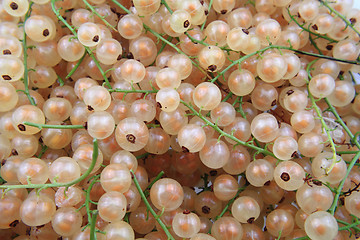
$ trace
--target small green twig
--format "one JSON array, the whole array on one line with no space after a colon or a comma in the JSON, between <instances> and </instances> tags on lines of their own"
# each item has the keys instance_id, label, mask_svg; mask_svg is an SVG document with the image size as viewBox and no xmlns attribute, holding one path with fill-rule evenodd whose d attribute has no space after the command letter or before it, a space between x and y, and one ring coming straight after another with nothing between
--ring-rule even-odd
<instances>
[{"instance_id":1,"label":"small green twig","mask_svg":"<svg viewBox=\"0 0 360 240\"><path fill-rule=\"evenodd\" d=\"M92 5L87 2L87 0L82 0L89 9L98 17L105 23L105 25L109 27L116 32L117 32L117 29L113 26L106 20L104 16L100 15Z\"/></svg>"},{"instance_id":2,"label":"small green twig","mask_svg":"<svg viewBox=\"0 0 360 240\"><path fill-rule=\"evenodd\" d=\"M65 78L66 79L70 78L75 72L80 65L84 59L86 55L86 52L84 52L83 56L80 58L76 64L68 74Z\"/></svg>"},{"instance_id":3,"label":"small green twig","mask_svg":"<svg viewBox=\"0 0 360 240\"><path fill-rule=\"evenodd\" d=\"M23 41L22 39L23 53L24 57L23 58L24 72L24 76L23 80L24 84L24 88L25 88L24 92L32 105L36 106L36 104L29 92L28 82L29 82L28 72L29 70L27 64L27 59L28 55L27 52L28 48L27 43L27 36L25 30L25 26L23 29ZM31 0L29 3L29 9L25 15L24 20L24 24L26 21L30 16L32 9L33 2Z\"/></svg>"},{"instance_id":4,"label":"small green twig","mask_svg":"<svg viewBox=\"0 0 360 240\"><path fill-rule=\"evenodd\" d=\"M99 62L94 55L92 51L89 47L85 46L84 47L86 51L93 60L95 64L96 65L105 81L105 85L110 89L112 89L112 87L107 76L106 75ZM55 4L56 0L51 0L51 6L54 13L57 17L72 33L77 39L78 37L76 30L60 15L60 13L58 9L57 10Z\"/></svg>"},{"instance_id":5,"label":"small green twig","mask_svg":"<svg viewBox=\"0 0 360 240\"><path fill-rule=\"evenodd\" d=\"M38 124L30 122L23 122L23 124L29 126L36 127L40 129L46 128L59 129L83 129L86 128L82 125L52 125L42 124Z\"/></svg>"},{"instance_id":6,"label":"small green twig","mask_svg":"<svg viewBox=\"0 0 360 240\"><path fill-rule=\"evenodd\" d=\"M87 171L81 176L79 178L72 181L68 183L58 183L40 184L36 184L16 185L0 185L0 189L14 189L27 188L42 189L51 188L68 187L76 184L87 178L93 169L94 169L98 155L98 144L97 139L93 139L93 148L92 161Z\"/></svg>"},{"instance_id":7,"label":"small green twig","mask_svg":"<svg viewBox=\"0 0 360 240\"><path fill-rule=\"evenodd\" d=\"M164 223L162 221L156 213L152 208L140 186L135 174L132 169L130 171L133 178L133 181L139 193L147 208L154 217L164 231L168 238L168 239L172 240L176 240L175 239L171 234Z\"/></svg>"}]
</instances>

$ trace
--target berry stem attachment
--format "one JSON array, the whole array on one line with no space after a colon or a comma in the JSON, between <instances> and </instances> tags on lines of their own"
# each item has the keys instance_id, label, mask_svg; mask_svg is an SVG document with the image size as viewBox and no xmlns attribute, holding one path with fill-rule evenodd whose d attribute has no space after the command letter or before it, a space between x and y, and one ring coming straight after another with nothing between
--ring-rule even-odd
<instances>
[{"instance_id":1,"label":"berry stem attachment","mask_svg":"<svg viewBox=\"0 0 360 240\"><path fill-rule=\"evenodd\" d=\"M133 178L133 181L139 193L147 208L159 224L164 231L169 240L175 240L175 239L170 233L168 229L165 224L164 224L160 218L152 208L140 186L135 174L133 170L130 170L131 174Z\"/></svg>"}]
</instances>

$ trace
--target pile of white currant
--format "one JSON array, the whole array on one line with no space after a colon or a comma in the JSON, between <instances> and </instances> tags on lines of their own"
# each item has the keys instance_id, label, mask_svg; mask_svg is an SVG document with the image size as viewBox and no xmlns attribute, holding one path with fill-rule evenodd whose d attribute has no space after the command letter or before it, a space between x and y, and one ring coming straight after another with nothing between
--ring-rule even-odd
<instances>
[{"instance_id":1,"label":"pile of white currant","mask_svg":"<svg viewBox=\"0 0 360 240\"><path fill-rule=\"evenodd\" d=\"M0 231L0 239L33 240L37 239L52 240L144 240L188 239L195 240L246 240L285 239L343 240L354 239L360 234L360 94L360 87L353 77L360 72L360 10L353 8L353 0L0 0Z\"/></svg>"}]
</instances>

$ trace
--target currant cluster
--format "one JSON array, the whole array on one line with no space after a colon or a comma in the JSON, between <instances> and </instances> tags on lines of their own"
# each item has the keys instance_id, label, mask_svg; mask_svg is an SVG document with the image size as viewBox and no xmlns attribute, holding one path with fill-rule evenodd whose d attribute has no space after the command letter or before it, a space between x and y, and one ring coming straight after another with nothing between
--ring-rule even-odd
<instances>
[{"instance_id":1,"label":"currant cluster","mask_svg":"<svg viewBox=\"0 0 360 240\"><path fill-rule=\"evenodd\" d=\"M175 240L179 239L202 240L271 240L276 239L353 240L360 235L360 223L360 88L354 77L360 72L360 10L353 8L354 0L59 0L0 0L0 228L0 239L32 240L37 239L96 240Z\"/></svg>"}]
</instances>

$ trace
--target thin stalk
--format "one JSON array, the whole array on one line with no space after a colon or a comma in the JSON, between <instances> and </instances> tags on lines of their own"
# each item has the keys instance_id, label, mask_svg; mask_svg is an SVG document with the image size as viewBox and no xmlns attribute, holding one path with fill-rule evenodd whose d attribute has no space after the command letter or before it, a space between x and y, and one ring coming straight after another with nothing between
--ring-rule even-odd
<instances>
[{"instance_id":1,"label":"thin stalk","mask_svg":"<svg viewBox=\"0 0 360 240\"><path fill-rule=\"evenodd\" d=\"M327 125L322 115L322 111L317 105L315 99L311 93L308 82L307 83L308 95L311 101L313 109L317 112L316 113L320 120L322 127L326 134L333 154L332 159L332 163L326 170L325 168L325 173L326 175L330 173L334 167L337 161L336 148L336 146L334 142L330 133L331 131ZM306 70L308 74L309 80L310 81L312 77L310 73L311 67L318 59L315 60L309 63Z\"/></svg>"},{"instance_id":2,"label":"thin stalk","mask_svg":"<svg viewBox=\"0 0 360 240\"><path fill-rule=\"evenodd\" d=\"M283 46L273 45L271 45L252 53L244 56L233 62L223 70L215 77L211 79L212 84L214 82L222 75L234 66L239 64L245 60L255 55L264 53L266 51L270 49L283 49L292 51L299 54L315 57L320 58L327 59L340 62L358 65L360 65L360 62L356 61L351 61L342 59L334 58L332 57L319 54L312 53L299 50L296 50L289 47Z\"/></svg>"},{"instance_id":3,"label":"thin stalk","mask_svg":"<svg viewBox=\"0 0 360 240\"><path fill-rule=\"evenodd\" d=\"M23 79L25 91L24 92L32 105L36 106L36 104L29 92L28 81L29 81L28 74L29 69L28 68L27 63L27 59L28 55L27 52L28 48L27 43L27 39L26 41L27 36L25 30L25 26L23 29L23 39L22 43L23 51L24 58L23 56L24 74L24 81ZM26 21L30 16L32 10L31 8L33 4L33 3L31 0L29 4L29 9L25 15L24 20L24 24Z\"/></svg>"},{"instance_id":4,"label":"thin stalk","mask_svg":"<svg viewBox=\"0 0 360 240\"><path fill-rule=\"evenodd\" d=\"M210 13L213 2L213 0L210 0L209 4L208 13ZM207 18L205 18L205 20L201 27L201 29L202 31L205 27Z\"/></svg>"},{"instance_id":5,"label":"thin stalk","mask_svg":"<svg viewBox=\"0 0 360 240\"><path fill-rule=\"evenodd\" d=\"M93 149L92 160L91 164L86 172L81 176L79 178L72 181L68 183L61 183L41 184L36 184L16 185L0 185L0 189L10 189L29 188L42 189L51 188L68 187L76 184L80 182L90 175L95 166L98 155L98 144L97 139L93 139Z\"/></svg>"},{"instance_id":6,"label":"thin stalk","mask_svg":"<svg viewBox=\"0 0 360 240\"><path fill-rule=\"evenodd\" d=\"M86 55L86 52L84 52L83 56L80 58L76 64L68 74L65 78L66 79L70 78L75 72L80 65L83 61Z\"/></svg>"},{"instance_id":7,"label":"thin stalk","mask_svg":"<svg viewBox=\"0 0 360 240\"><path fill-rule=\"evenodd\" d=\"M349 27L360 36L360 32L355 28L354 27L351 23L347 18L332 7L328 4L328 2L323 0L319 0L323 5L329 9L331 13L333 13L341 19L346 23L347 27Z\"/></svg>"},{"instance_id":8,"label":"thin stalk","mask_svg":"<svg viewBox=\"0 0 360 240\"><path fill-rule=\"evenodd\" d=\"M93 60L95 64L96 65L105 81L105 85L110 89L112 89L112 87L104 71L100 65L99 61L97 60L92 51L89 47L85 46L86 51ZM55 4L56 0L51 0L51 6L54 13L57 17L72 33L77 39L78 37L76 30L61 16L59 12L56 8Z\"/></svg>"},{"instance_id":9,"label":"thin stalk","mask_svg":"<svg viewBox=\"0 0 360 240\"><path fill-rule=\"evenodd\" d=\"M216 220L222 217L226 212L230 206L235 200L239 195L241 192L245 190L247 186L246 186L239 188L235 196L231 199L230 199L220 214L215 218Z\"/></svg>"},{"instance_id":10,"label":"thin stalk","mask_svg":"<svg viewBox=\"0 0 360 240\"><path fill-rule=\"evenodd\" d=\"M240 140L234 136L225 132L215 124L210 121L206 118L200 113L194 109L191 105L187 103L182 100L180 100L180 102L190 109L189 110L193 112L195 116L197 116L202 119L205 123L207 125L211 127L221 135L230 139L234 141L238 144L251 148L255 150L259 153L263 153L263 154L272 156L272 157L276 158L276 156L271 152L267 150L260 147L254 145L248 142L245 142Z\"/></svg>"},{"instance_id":11,"label":"thin stalk","mask_svg":"<svg viewBox=\"0 0 360 240\"><path fill-rule=\"evenodd\" d=\"M92 215L90 227L90 240L95 240L97 239L96 234L96 230L95 228L96 224L96 220L98 213L98 211L94 211Z\"/></svg>"},{"instance_id":12,"label":"thin stalk","mask_svg":"<svg viewBox=\"0 0 360 240\"><path fill-rule=\"evenodd\" d=\"M52 125L42 124L38 124L30 122L26 122L26 121L22 124L29 126L36 127L40 129L46 128L59 129L83 129L86 128L82 125Z\"/></svg>"},{"instance_id":13,"label":"thin stalk","mask_svg":"<svg viewBox=\"0 0 360 240\"><path fill-rule=\"evenodd\" d=\"M334 215L336 208L338 204L339 198L341 194L343 187L347 178L350 173L351 170L354 166L357 160L359 159L360 155L360 151L359 151L352 160L348 166L346 174L343 179L340 183L338 187L336 189L336 193L332 204L329 210L328 211L333 215Z\"/></svg>"},{"instance_id":14,"label":"thin stalk","mask_svg":"<svg viewBox=\"0 0 360 240\"><path fill-rule=\"evenodd\" d=\"M335 219L338 220L336 221L347 226L342 227L339 227L338 231L339 229L339 231L346 230L353 228L355 230L360 232L360 228L357 226L360 225L360 221L355 221L357 222L351 223L352 224L346 222L339 219Z\"/></svg>"},{"instance_id":15,"label":"thin stalk","mask_svg":"<svg viewBox=\"0 0 360 240\"><path fill-rule=\"evenodd\" d=\"M130 170L131 173L133 178L133 181L139 193L147 208L154 217L164 231L168 238L168 239L173 240L175 240L176 239L172 236L167 227L162 221L160 218L160 216L158 216L152 208L140 186L135 174L133 171L134 170Z\"/></svg>"},{"instance_id":16,"label":"thin stalk","mask_svg":"<svg viewBox=\"0 0 360 240\"><path fill-rule=\"evenodd\" d=\"M117 29L108 22L105 18L105 17L99 14L94 7L85 0L82 0L89 9L98 17L105 23L105 25L109 27L116 32L117 32Z\"/></svg>"}]
</instances>

